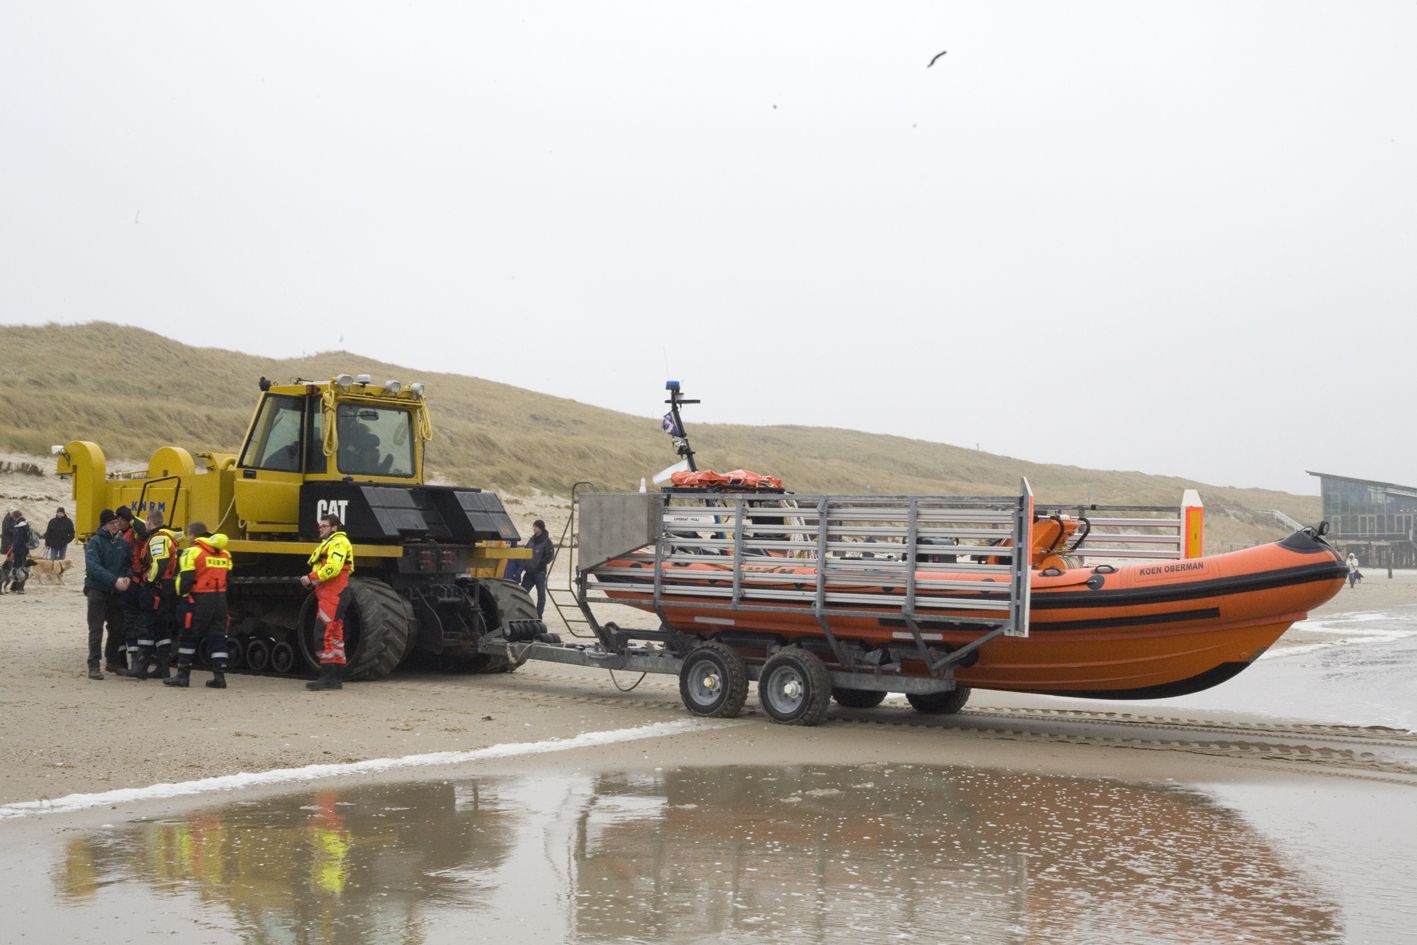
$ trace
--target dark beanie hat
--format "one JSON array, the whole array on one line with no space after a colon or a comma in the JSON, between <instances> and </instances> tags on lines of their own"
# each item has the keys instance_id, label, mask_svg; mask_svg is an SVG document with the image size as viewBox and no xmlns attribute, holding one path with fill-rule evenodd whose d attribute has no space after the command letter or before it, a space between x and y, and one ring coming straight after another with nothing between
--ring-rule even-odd
<instances>
[{"instance_id":1,"label":"dark beanie hat","mask_svg":"<svg viewBox=\"0 0 1417 945\"><path fill-rule=\"evenodd\" d=\"M119 508L116 513L117 516L131 522L133 515L131 509L126 506Z\"/></svg>"},{"instance_id":2,"label":"dark beanie hat","mask_svg":"<svg viewBox=\"0 0 1417 945\"><path fill-rule=\"evenodd\" d=\"M99 522L100 526L105 525L116 517L115 513L110 509L103 509L99 515Z\"/></svg>"}]
</instances>

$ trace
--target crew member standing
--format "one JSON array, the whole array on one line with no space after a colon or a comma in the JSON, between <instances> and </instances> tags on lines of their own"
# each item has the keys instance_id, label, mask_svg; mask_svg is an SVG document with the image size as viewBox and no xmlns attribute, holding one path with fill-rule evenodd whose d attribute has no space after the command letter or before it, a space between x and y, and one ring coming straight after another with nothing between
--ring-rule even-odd
<instances>
[{"instance_id":1,"label":"crew member standing","mask_svg":"<svg viewBox=\"0 0 1417 945\"><path fill-rule=\"evenodd\" d=\"M177 610L179 627L177 675L163 680L165 685L186 688L190 686L190 673L200 641L205 638L208 643L208 654L214 677L205 684L208 688L227 689L225 678L228 656L226 630L228 613L226 596L227 582L232 565L231 558L225 547L228 541L224 534L208 534L205 523L193 521L187 527L190 546L181 553L173 588L178 600Z\"/></svg>"},{"instance_id":2,"label":"crew member standing","mask_svg":"<svg viewBox=\"0 0 1417 945\"><path fill-rule=\"evenodd\" d=\"M115 674L127 678L138 678L137 671L139 656L139 639L142 634L143 618L141 603L141 586L144 580L146 545L147 537L146 528L140 520L134 521L132 509L124 506L117 509L116 513L121 523L120 537L128 544L131 559L129 572L131 583L121 596L124 613L124 649L126 653L126 668L119 667Z\"/></svg>"},{"instance_id":3,"label":"crew member standing","mask_svg":"<svg viewBox=\"0 0 1417 945\"><path fill-rule=\"evenodd\" d=\"M173 586L180 554L178 534L164 527L164 514L154 509L146 517L148 536L144 558L145 572L139 595L143 624L138 638L139 654L131 677L140 680L147 679L149 665L156 662L156 677L166 679L169 673L175 602Z\"/></svg>"},{"instance_id":4,"label":"crew member standing","mask_svg":"<svg viewBox=\"0 0 1417 945\"><path fill-rule=\"evenodd\" d=\"M305 684L308 690L341 689L346 659L343 632L343 617L349 601L349 578L355 568L352 546L342 528L342 523L338 516L328 513L320 518L318 526L321 541L309 559L310 572L300 578L303 586L315 588L317 601L317 619L324 628L324 644L319 654L320 678Z\"/></svg>"}]
</instances>

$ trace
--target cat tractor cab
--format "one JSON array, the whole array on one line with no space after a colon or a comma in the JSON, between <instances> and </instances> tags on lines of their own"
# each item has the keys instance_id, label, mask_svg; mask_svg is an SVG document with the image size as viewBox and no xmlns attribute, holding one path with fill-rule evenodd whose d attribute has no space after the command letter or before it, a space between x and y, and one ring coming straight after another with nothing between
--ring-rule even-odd
<instances>
[{"instance_id":1,"label":"cat tractor cab","mask_svg":"<svg viewBox=\"0 0 1417 945\"><path fill-rule=\"evenodd\" d=\"M525 590L501 578L508 559L529 557L527 550L510 546L520 538L497 495L477 489L425 483L425 450L433 429L423 387L390 381L375 387L368 376L341 374L326 383L300 380L282 386L260 379L260 398L239 453L197 452L166 445L155 451L144 473L108 477L103 451L91 441L74 441L56 449L59 475L72 475L76 529L84 539L97 529L100 509L130 506L136 521L155 508L175 531L196 520L228 536L234 567L229 588L231 669L309 674L318 668L315 599L298 583L316 542L319 517L338 514L356 555L345 628L348 679L381 679L417 652L440 657L450 666L483 673L515 669L507 656L479 654L477 641L491 632L530 636L545 631Z\"/></svg>"}]
</instances>

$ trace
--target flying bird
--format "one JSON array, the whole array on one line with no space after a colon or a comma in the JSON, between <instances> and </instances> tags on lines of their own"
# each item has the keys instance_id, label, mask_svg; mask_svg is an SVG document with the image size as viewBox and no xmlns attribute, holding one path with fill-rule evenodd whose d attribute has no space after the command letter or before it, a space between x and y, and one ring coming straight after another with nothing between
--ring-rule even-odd
<instances>
[{"instance_id":1,"label":"flying bird","mask_svg":"<svg viewBox=\"0 0 1417 945\"><path fill-rule=\"evenodd\" d=\"M935 63L938 60L945 55L946 55L947 51L941 51L933 57L927 65L927 68L932 67Z\"/></svg>"}]
</instances>

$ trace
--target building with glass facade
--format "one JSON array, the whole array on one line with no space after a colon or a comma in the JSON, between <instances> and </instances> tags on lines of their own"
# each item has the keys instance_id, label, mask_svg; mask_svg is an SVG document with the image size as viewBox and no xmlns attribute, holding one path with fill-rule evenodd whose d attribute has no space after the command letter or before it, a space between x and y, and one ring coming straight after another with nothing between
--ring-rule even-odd
<instances>
[{"instance_id":1,"label":"building with glass facade","mask_svg":"<svg viewBox=\"0 0 1417 945\"><path fill-rule=\"evenodd\" d=\"M1344 553L1355 552L1365 567L1412 567L1417 564L1417 487L1308 471L1321 480L1322 517L1330 523L1329 539Z\"/></svg>"}]
</instances>

